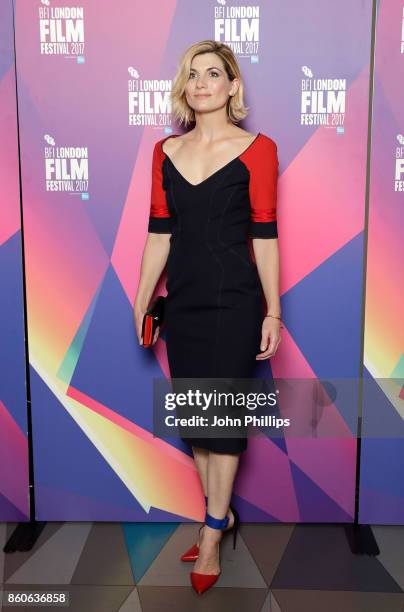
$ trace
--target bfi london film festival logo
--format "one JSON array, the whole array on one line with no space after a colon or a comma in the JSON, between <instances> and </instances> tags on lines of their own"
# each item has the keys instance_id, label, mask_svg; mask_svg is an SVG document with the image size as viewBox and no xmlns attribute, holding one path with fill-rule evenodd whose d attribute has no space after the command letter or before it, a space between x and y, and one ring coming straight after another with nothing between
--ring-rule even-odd
<instances>
[{"instance_id":1,"label":"bfi london film festival logo","mask_svg":"<svg viewBox=\"0 0 404 612\"><path fill-rule=\"evenodd\" d=\"M399 144L396 148L395 171L394 191L399 192L404 192L404 137L402 134L398 134L397 137Z\"/></svg>"},{"instance_id":2,"label":"bfi london film festival logo","mask_svg":"<svg viewBox=\"0 0 404 612\"><path fill-rule=\"evenodd\" d=\"M84 48L85 44L84 35L84 7L57 7L51 6L50 0L41 0L42 6L38 8L39 16L40 50L41 54L48 55L61 55L68 57L77 58L77 63L84 63Z\"/></svg>"},{"instance_id":3,"label":"bfi london film festival logo","mask_svg":"<svg viewBox=\"0 0 404 612\"><path fill-rule=\"evenodd\" d=\"M45 172L45 190L48 192L67 192L74 195L79 194L82 200L88 200L89 196L88 185L89 185L88 158L88 147L83 147L65 146L61 147L57 147L54 139L50 134L45 134L44 137L46 144L44 148Z\"/></svg>"},{"instance_id":4,"label":"bfi london film festival logo","mask_svg":"<svg viewBox=\"0 0 404 612\"><path fill-rule=\"evenodd\" d=\"M258 63L259 59L259 38L260 10L260 6L244 5L236 5L238 6L227 5L227 0L216 0L217 4L214 7L214 40L228 45L237 56L242 57L250 57L250 63Z\"/></svg>"},{"instance_id":5,"label":"bfi london film festival logo","mask_svg":"<svg viewBox=\"0 0 404 612\"><path fill-rule=\"evenodd\" d=\"M128 99L129 125L138 126L151 126L162 127L167 131L171 131L171 105L170 96L173 82L169 79L141 79L139 73L134 67L130 66L128 70L130 77L128 80Z\"/></svg>"},{"instance_id":6,"label":"bfi london film festival logo","mask_svg":"<svg viewBox=\"0 0 404 612\"><path fill-rule=\"evenodd\" d=\"M310 68L306 66L302 66L302 71L306 78L302 78L301 85L301 125L322 126L336 128L337 133L344 133L345 110L346 104L346 79L332 78L315 78Z\"/></svg>"}]
</instances>

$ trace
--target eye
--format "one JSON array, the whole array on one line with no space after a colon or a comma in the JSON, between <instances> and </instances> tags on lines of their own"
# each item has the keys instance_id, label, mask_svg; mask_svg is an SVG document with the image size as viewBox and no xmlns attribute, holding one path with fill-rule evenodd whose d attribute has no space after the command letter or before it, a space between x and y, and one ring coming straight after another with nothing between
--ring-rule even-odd
<instances>
[{"instance_id":1,"label":"eye","mask_svg":"<svg viewBox=\"0 0 404 612\"><path fill-rule=\"evenodd\" d=\"M219 73L215 71L211 71L211 75L214 75L212 76L218 77L219 75Z\"/></svg>"}]
</instances>

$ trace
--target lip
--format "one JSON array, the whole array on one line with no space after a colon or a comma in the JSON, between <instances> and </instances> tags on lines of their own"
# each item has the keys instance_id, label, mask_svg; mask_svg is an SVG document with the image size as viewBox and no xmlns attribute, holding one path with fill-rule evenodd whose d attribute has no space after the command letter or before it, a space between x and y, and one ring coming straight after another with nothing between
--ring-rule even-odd
<instances>
[{"instance_id":1,"label":"lip","mask_svg":"<svg viewBox=\"0 0 404 612\"><path fill-rule=\"evenodd\" d=\"M195 97L208 97L211 95L209 94L195 94Z\"/></svg>"}]
</instances>

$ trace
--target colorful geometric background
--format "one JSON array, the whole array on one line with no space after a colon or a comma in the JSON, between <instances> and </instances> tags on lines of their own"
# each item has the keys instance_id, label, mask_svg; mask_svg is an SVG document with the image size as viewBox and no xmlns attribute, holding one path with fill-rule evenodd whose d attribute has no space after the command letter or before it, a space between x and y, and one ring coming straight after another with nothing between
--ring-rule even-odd
<instances>
[{"instance_id":1,"label":"colorful geometric background","mask_svg":"<svg viewBox=\"0 0 404 612\"><path fill-rule=\"evenodd\" d=\"M133 308L149 214L152 151L155 141L180 129L168 121L154 125L155 111L141 116L149 120L134 126L128 123L128 67L134 67L142 79L172 79L182 51L196 41L215 37L214 10L224 3L121 0L119 13L107 1L84 1L85 48L80 57L40 54L38 9L42 5L15 0L19 121L20 129L31 399L32 403L36 505L37 520L107 520L152 521L203 520L203 494L189 449L180 439L165 441L152 436L152 378L169 377L164 334L150 352L138 346L133 323ZM283 340L273 360L257 366L257 375L281 378L358 379L361 369L364 240L372 4L307 0L303 3L273 1L241 6L259 6L259 48L255 55L238 55L251 111L243 128L270 135L278 144L280 167L278 211L283 328ZM355 430L358 402L352 402L348 412L335 402L327 407L326 419L335 435L327 438L270 438L265 435L250 438L235 482L234 501L243 521L340 522L353 521L356 460ZM300 125L302 66L309 66L317 78L345 78L347 83L344 131L329 126ZM58 145L89 148L89 185L87 194L45 191L44 135L50 135ZM155 292L164 292L164 277ZM57 7L70 7L70 2L58 2Z\"/></svg>"},{"instance_id":2,"label":"colorful geometric background","mask_svg":"<svg viewBox=\"0 0 404 612\"><path fill-rule=\"evenodd\" d=\"M361 455L359 520L363 523L404 524L404 282L404 251L403 232L404 224L403 191L394 191L395 165L397 148L401 148L401 159L404 155L404 14L402 0L385 1L380 4L376 32L369 208L365 313L364 360L365 392L363 402L363 423Z\"/></svg>"},{"instance_id":3,"label":"colorful geometric background","mask_svg":"<svg viewBox=\"0 0 404 612\"><path fill-rule=\"evenodd\" d=\"M14 55L14 43L12 2L0 2L0 200L0 361L0 521L24 521L29 519L28 472L27 420L26 408L27 404L25 362L23 280L18 151L16 93Z\"/></svg>"}]
</instances>

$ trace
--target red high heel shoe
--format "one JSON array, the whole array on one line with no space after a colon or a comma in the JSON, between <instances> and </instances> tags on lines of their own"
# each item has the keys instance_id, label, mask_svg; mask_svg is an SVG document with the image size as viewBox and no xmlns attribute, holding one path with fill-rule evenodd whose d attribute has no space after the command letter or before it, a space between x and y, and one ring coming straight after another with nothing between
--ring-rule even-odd
<instances>
[{"instance_id":1,"label":"red high heel shoe","mask_svg":"<svg viewBox=\"0 0 404 612\"><path fill-rule=\"evenodd\" d=\"M187 562L196 561L199 555L199 546L195 543L192 547L181 556L181 561ZM199 529L199 534L203 526L203 524Z\"/></svg>"},{"instance_id":2,"label":"red high heel shoe","mask_svg":"<svg viewBox=\"0 0 404 612\"><path fill-rule=\"evenodd\" d=\"M191 572L190 575L191 583L194 589L198 594L202 594L216 583L221 574L220 570L218 574L204 574L196 572ZM223 531L227 526L230 518L226 515L223 519L218 519L206 512L205 519L205 524L212 528L218 529ZM235 521L232 529L234 529L233 542L233 549L236 545L236 540L239 524L239 517L237 512L235 512Z\"/></svg>"}]
</instances>

